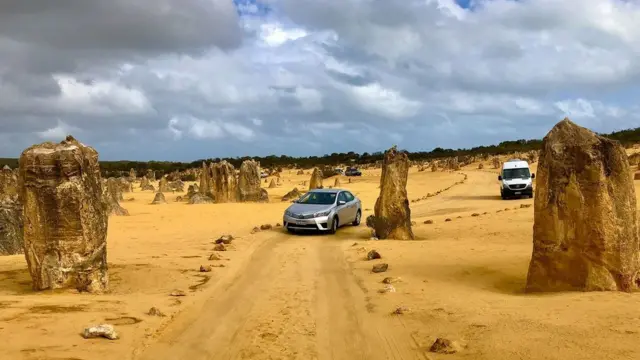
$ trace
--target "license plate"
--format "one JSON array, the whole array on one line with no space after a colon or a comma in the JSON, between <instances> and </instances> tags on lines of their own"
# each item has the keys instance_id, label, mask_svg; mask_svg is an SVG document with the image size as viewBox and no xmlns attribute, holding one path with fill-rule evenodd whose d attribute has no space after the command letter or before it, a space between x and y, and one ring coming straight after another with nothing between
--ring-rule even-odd
<instances>
[{"instance_id":1,"label":"license plate","mask_svg":"<svg viewBox=\"0 0 640 360\"><path fill-rule=\"evenodd\" d=\"M302 221L296 221L295 224L298 225L303 225L306 223Z\"/></svg>"},{"instance_id":2,"label":"license plate","mask_svg":"<svg viewBox=\"0 0 640 360\"><path fill-rule=\"evenodd\" d=\"M521 192L515 192L515 195L521 195Z\"/></svg>"}]
</instances>

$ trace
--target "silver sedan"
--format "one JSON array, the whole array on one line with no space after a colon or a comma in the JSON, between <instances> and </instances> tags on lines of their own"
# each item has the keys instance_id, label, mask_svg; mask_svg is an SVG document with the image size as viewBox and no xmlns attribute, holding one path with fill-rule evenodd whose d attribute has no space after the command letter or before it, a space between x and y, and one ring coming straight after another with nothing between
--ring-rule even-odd
<instances>
[{"instance_id":1,"label":"silver sedan","mask_svg":"<svg viewBox=\"0 0 640 360\"><path fill-rule=\"evenodd\" d=\"M284 226L288 231L303 230L314 230L327 231L334 234L340 226L350 224L357 226L360 224L362 215L361 202L358 198L348 191L339 189L316 189L310 191L294 202L290 207L286 209L283 219Z\"/></svg>"}]
</instances>

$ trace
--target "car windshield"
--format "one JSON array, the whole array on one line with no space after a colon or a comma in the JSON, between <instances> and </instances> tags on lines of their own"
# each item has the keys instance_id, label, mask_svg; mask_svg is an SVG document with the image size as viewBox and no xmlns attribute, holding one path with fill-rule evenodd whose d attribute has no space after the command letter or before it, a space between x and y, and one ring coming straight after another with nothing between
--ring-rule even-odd
<instances>
[{"instance_id":1,"label":"car windshield","mask_svg":"<svg viewBox=\"0 0 640 360\"><path fill-rule=\"evenodd\" d=\"M507 180L516 179L526 179L530 178L530 172L528 168L518 168L514 169L504 169L503 172L503 179Z\"/></svg>"},{"instance_id":2,"label":"car windshield","mask_svg":"<svg viewBox=\"0 0 640 360\"><path fill-rule=\"evenodd\" d=\"M328 205L334 203L337 195L336 193L320 192L309 192L299 199L298 203L304 204L319 205Z\"/></svg>"}]
</instances>

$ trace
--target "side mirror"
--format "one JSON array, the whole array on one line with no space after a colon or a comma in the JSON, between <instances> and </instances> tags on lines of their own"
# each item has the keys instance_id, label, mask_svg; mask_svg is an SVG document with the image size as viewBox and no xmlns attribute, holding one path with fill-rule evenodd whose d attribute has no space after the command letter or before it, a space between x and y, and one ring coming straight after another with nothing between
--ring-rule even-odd
<instances>
[{"instance_id":1,"label":"side mirror","mask_svg":"<svg viewBox=\"0 0 640 360\"><path fill-rule=\"evenodd\" d=\"M500 174L498 177L499 182L500 181L502 181L502 177Z\"/></svg>"},{"instance_id":2,"label":"side mirror","mask_svg":"<svg viewBox=\"0 0 640 360\"><path fill-rule=\"evenodd\" d=\"M535 173L532 173L531 176L532 179L535 179Z\"/></svg>"},{"instance_id":3,"label":"side mirror","mask_svg":"<svg viewBox=\"0 0 640 360\"><path fill-rule=\"evenodd\" d=\"M346 203L346 201L340 200L338 201L338 205L345 205Z\"/></svg>"}]
</instances>

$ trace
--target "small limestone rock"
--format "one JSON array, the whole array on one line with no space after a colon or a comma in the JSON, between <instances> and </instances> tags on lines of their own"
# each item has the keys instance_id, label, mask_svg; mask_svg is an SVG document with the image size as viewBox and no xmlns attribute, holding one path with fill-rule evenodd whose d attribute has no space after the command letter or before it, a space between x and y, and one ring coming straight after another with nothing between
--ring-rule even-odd
<instances>
[{"instance_id":1,"label":"small limestone rock","mask_svg":"<svg viewBox=\"0 0 640 360\"><path fill-rule=\"evenodd\" d=\"M85 328L82 334L83 338L88 339L102 337L110 340L114 340L118 339L118 335L113 326L108 324L103 324L86 328Z\"/></svg>"},{"instance_id":2,"label":"small limestone rock","mask_svg":"<svg viewBox=\"0 0 640 360\"><path fill-rule=\"evenodd\" d=\"M359 243L355 242L351 245L353 246L357 246L358 244Z\"/></svg>"},{"instance_id":3,"label":"small limestone rock","mask_svg":"<svg viewBox=\"0 0 640 360\"><path fill-rule=\"evenodd\" d=\"M254 227L251 232L251 234L253 234L257 233L261 231L259 227Z\"/></svg>"},{"instance_id":4,"label":"small limestone rock","mask_svg":"<svg viewBox=\"0 0 640 360\"><path fill-rule=\"evenodd\" d=\"M206 265L201 265L199 271L202 272L210 272L212 271L212 267L208 265L204 266Z\"/></svg>"},{"instance_id":5,"label":"small limestone rock","mask_svg":"<svg viewBox=\"0 0 640 360\"><path fill-rule=\"evenodd\" d=\"M182 290L174 290L168 295L175 297L181 297L186 296L186 293Z\"/></svg>"},{"instance_id":6,"label":"small limestone rock","mask_svg":"<svg viewBox=\"0 0 640 360\"><path fill-rule=\"evenodd\" d=\"M481 215L478 213L474 213L470 216L475 217L477 217Z\"/></svg>"},{"instance_id":7,"label":"small limestone rock","mask_svg":"<svg viewBox=\"0 0 640 360\"><path fill-rule=\"evenodd\" d=\"M383 288L378 290L380 291L377 292L382 293L395 293L396 291L395 287L392 285L388 284Z\"/></svg>"},{"instance_id":8,"label":"small limestone rock","mask_svg":"<svg viewBox=\"0 0 640 360\"><path fill-rule=\"evenodd\" d=\"M401 307L397 307L392 313L394 315L401 315L406 313L410 311L407 307L403 306L399 306Z\"/></svg>"},{"instance_id":9,"label":"small limestone rock","mask_svg":"<svg viewBox=\"0 0 640 360\"><path fill-rule=\"evenodd\" d=\"M529 208L533 205L531 204L522 204L521 203L520 208Z\"/></svg>"},{"instance_id":10,"label":"small limestone rock","mask_svg":"<svg viewBox=\"0 0 640 360\"><path fill-rule=\"evenodd\" d=\"M216 244L213 249L215 251L226 251L226 248L224 244L220 243L218 244Z\"/></svg>"},{"instance_id":11,"label":"small limestone rock","mask_svg":"<svg viewBox=\"0 0 640 360\"><path fill-rule=\"evenodd\" d=\"M452 354L456 353L460 351L460 347L457 342L453 341L443 338L438 338L431 347L429 351L431 352L443 354Z\"/></svg>"},{"instance_id":12,"label":"small limestone rock","mask_svg":"<svg viewBox=\"0 0 640 360\"><path fill-rule=\"evenodd\" d=\"M279 223L276 223L275 227L281 227L283 226Z\"/></svg>"},{"instance_id":13,"label":"small limestone rock","mask_svg":"<svg viewBox=\"0 0 640 360\"><path fill-rule=\"evenodd\" d=\"M386 272L388 268L388 264L384 263L380 264L377 264L372 267L372 272L375 273L379 273Z\"/></svg>"},{"instance_id":14,"label":"small limestone rock","mask_svg":"<svg viewBox=\"0 0 640 360\"><path fill-rule=\"evenodd\" d=\"M215 240L215 244L231 244L231 243L234 239L235 238L231 235L222 235L221 237Z\"/></svg>"},{"instance_id":15,"label":"small limestone rock","mask_svg":"<svg viewBox=\"0 0 640 360\"><path fill-rule=\"evenodd\" d=\"M214 253L209 256L209 260L213 261L217 261L222 259L218 256L218 255Z\"/></svg>"},{"instance_id":16,"label":"small limestone rock","mask_svg":"<svg viewBox=\"0 0 640 360\"><path fill-rule=\"evenodd\" d=\"M264 224L260 226L260 230L270 230L272 229L272 225L270 224Z\"/></svg>"},{"instance_id":17,"label":"small limestone rock","mask_svg":"<svg viewBox=\"0 0 640 360\"><path fill-rule=\"evenodd\" d=\"M450 222L453 220L451 218L447 218L446 217L445 222Z\"/></svg>"},{"instance_id":18,"label":"small limestone rock","mask_svg":"<svg viewBox=\"0 0 640 360\"><path fill-rule=\"evenodd\" d=\"M434 223L433 220L428 220L424 221L424 224L433 224Z\"/></svg>"},{"instance_id":19,"label":"small limestone rock","mask_svg":"<svg viewBox=\"0 0 640 360\"><path fill-rule=\"evenodd\" d=\"M381 259L381 255L375 250L371 250L367 255L367 258L368 260Z\"/></svg>"},{"instance_id":20,"label":"small limestone rock","mask_svg":"<svg viewBox=\"0 0 640 360\"><path fill-rule=\"evenodd\" d=\"M399 277L385 277L382 282L385 284L389 284L396 283L401 281L401 278Z\"/></svg>"},{"instance_id":21,"label":"small limestone rock","mask_svg":"<svg viewBox=\"0 0 640 360\"><path fill-rule=\"evenodd\" d=\"M147 313L147 315L152 316L163 317L167 316L165 314L161 312L158 308L155 307L151 307Z\"/></svg>"},{"instance_id":22,"label":"small limestone rock","mask_svg":"<svg viewBox=\"0 0 640 360\"><path fill-rule=\"evenodd\" d=\"M377 237L373 236L368 240L375 241L379 240Z\"/></svg>"}]
</instances>

